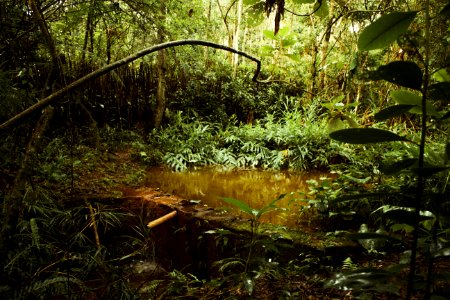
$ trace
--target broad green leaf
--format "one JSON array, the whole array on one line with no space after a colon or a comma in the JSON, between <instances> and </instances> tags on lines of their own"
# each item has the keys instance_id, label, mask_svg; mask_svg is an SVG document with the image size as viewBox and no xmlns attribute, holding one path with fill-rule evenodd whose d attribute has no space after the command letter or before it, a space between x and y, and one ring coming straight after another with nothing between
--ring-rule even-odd
<instances>
[{"instance_id":1,"label":"broad green leaf","mask_svg":"<svg viewBox=\"0 0 450 300\"><path fill-rule=\"evenodd\" d=\"M372 128L349 128L335 131L330 133L330 137L335 140L352 144L362 144L375 143L397 141L409 141L409 140L390 131L380 129Z\"/></svg>"},{"instance_id":2,"label":"broad green leaf","mask_svg":"<svg viewBox=\"0 0 450 300\"><path fill-rule=\"evenodd\" d=\"M280 28L276 36L275 37L279 40L284 38L288 36L290 29L289 27L282 27L284 28Z\"/></svg>"},{"instance_id":3,"label":"broad green leaf","mask_svg":"<svg viewBox=\"0 0 450 300\"><path fill-rule=\"evenodd\" d=\"M381 17L364 29L362 33L360 34L358 42L358 49L361 51L365 51L383 48L395 41L401 34L405 33L418 12L393 12Z\"/></svg>"},{"instance_id":4,"label":"broad green leaf","mask_svg":"<svg viewBox=\"0 0 450 300\"><path fill-rule=\"evenodd\" d=\"M414 158L408 158L397 161L389 165L384 165L380 167L380 170L383 174L388 175L392 175L397 174L397 173L418 163L418 159Z\"/></svg>"},{"instance_id":5,"label":"broad green leaf","mask_svg":"<svg viewBox=\"0 0 450 300\"><path fill-rule=\"evenodd\" d=\"M421 91L422 79L423 75L421 69L414 62L402 61L395 61L385 65L379 67L375 73L379 78L401 86L410 88Z\"/></svg>"},{"instance_id":6,"label":"broad green leaf","mask_svg":"<svg viewBox=\"0 0 450 300\"><path fill-rule=\"evenodd\" d=\"M281 45L283 48L287 48L291 46L295 45L296 42L295 39L291 38L285 38L287 39L282 39L281 41Z\"/></svg>"},{"instance_id":7,"label":"broad green leaf","mask_svg":"<svg viewBox=\"0 0 450 300\"><path fill-rule=\"evenodd\" d=\"M267 38L274 40L278 40L277 39L273 31L271 30L266 30L268 29L264 30L263 31L263 35Z\"/></svg>"},{"instance_id":8,"label":"broad green leaf","mask_svg":"<svg viewBox=\"0 0 450 300\"><path fill-rule=\"evenodd\" d=\"M272 56L274 51L275 51L275 48L273 46L267 45L263 45L265 46L260 47L260 55L263 56Z\"/></svg>"},{"instance_id":9,"label":"broad green leaf","mask_svg":"<svg viewBox=\"0 0 450 300\"><path fill-rule=\"evenodd\" d=\"M432 75L432 78L437 81L442 82L450 81L450 76L445 68L438 70L437 72Z\"/></svg>"},{"instance_id":10,"label":"broad green leaf","mask_svg":"<svg viewBox=\"0 0 450 300\"><path fill-rule=\"evenodd\" d=\"M418 114L422 114L422 97L415 93L409 91L403 90L391 91L391 97L399 104L412 105L416 106L409 110L410 113ZM440 118L441 116L434 107L431 103L427 102L427 114L436 118Z\"/></svg>"},{"instance_id":11,"label":"broad green leaf","mask_svg":"<svg viewBox=\"0 0 450 300\"><path fill-rule=\"evenodd\" d=\"M329 15L329 11L328 0L323 0L321 1L317 1L314 6L314 10L318 9L317 10L314 15L318 16L320 18L325 18ZM320 4L320 8L319 6Z\"/></svg>"},{"instance_id":12,"label":"broad green leaf","mask_svg":"<svg viewBox=\"0 0 450 300\"><path fill-rule=\"evenodd\" d=\"M264 2L260 1L254 1L258 3L256 3L249 7L245 10L245 18L244 20L245 24L249 27L254 27L260 25L264 20L265 19L264 14L264 6L265 6Z\"/></svg>"},{"instance_id":13,"label":"broad green leaf","mask_svg":"<svg viewBox=\"0 0 450 300\"><path fill-rule=\"evenodd\" d=\"M396 105L388 107L380 111L374 115L374 119L377 121L384 121L388 119L402 115L409 111L409 110L415 106L416 105L402 104L398 104L400 105Z\"/></svg>"},{"instance_id":14,"label":"broad green leaf","mask_svg":"<svg viewBox=\"0 0 450 300\"><path fill-rule=\"evenodd\" d=\"M429 86L429 91L428 89L429 95L428 93L429 97L435 100L440 100L450 102L450 82L438 82L440 83L433 84Z\"/></svg>"},{"instance_id":15,"label":"broad green leaf","mask_svg":"<svg viewBox=\"0 0 450 300\"><path fill-rule=\"evenodd\" d=\"M246 5L253 5L261 1L259 0L243 0L243 4Z\"/></svg>"},{"instance_id":16,"label":"broad green leaf","mask_svg":"<svg viewBox=\"0 0 450 300\"><path fill-rule=\"evenodd\" d=\"M245 203L239 200L238 199L225 197L226 198L220 198L224 201L230 204L235 206L241 210L241 211L246 213L252 216L256 216L258 213L258 211L252 208Z\"/></svg>"}]
</instances>

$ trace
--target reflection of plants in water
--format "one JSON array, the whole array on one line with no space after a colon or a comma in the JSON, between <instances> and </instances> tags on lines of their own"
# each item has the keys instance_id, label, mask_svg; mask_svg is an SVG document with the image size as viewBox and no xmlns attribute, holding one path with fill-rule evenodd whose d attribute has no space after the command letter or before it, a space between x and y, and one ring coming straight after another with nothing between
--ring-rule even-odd
<instances>
[{"instance_id":1,"label":"reflection of plants in water","mask_svg":"<svg viewBox=\"0 0 450 300\"><path fill-rule=\"evenodd\" d=\"M256 247L259 243L264 249L276 249L275 241L269 242L261 237L260 220L263 215L271 211L277 210L278 208L275 204L279 201L284 198L285 195L283 194L260 209L256 209L237 199L233 198L222 198L223 201L236 207L241 211L250 216L250 237L245 246L249 249L245 259L237 257L227 258L216 263L220 265L219 270L223 273L229 269L236 270L241 270L241 272L237 273L240 279L241 279L246 290L250 295L252 294L255 280L264 273L273 273L273 267L276 263L256 255ZM234 272L232 276L237 275Z\"/></svg>"}]
</instances>

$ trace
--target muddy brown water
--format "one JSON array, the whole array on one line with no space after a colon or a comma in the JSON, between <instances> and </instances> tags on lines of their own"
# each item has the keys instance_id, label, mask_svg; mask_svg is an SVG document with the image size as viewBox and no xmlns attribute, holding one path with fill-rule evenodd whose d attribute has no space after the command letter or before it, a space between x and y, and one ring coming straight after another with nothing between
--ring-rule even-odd
<instances>
[{"instance_id":1,"label":"muddy brown water","mask_svg":"<svg viewBox=\"0 0 450 300\"><path fill-rule=\"evenodd\" d=\"M154 168L149 170L146 179L147 184L159 188L162 192L173 194L189 200L201 200L200 204L215 208L224 208L246 217L246 214L222 200L223 196L237 199L256 209L261 209L282 194L288 194L276 205L282 209L262 215L261 221L288 226L294 226L299 216L299 210L304 204L305 194L309 192L307 180L313 179L318 180L325 178L331 178L331 175L323 172L296 173L281 171L251 170L222 170L215 168L204 168L183 172L175 172L161 168Z\"/></svg>"}]
</instances>

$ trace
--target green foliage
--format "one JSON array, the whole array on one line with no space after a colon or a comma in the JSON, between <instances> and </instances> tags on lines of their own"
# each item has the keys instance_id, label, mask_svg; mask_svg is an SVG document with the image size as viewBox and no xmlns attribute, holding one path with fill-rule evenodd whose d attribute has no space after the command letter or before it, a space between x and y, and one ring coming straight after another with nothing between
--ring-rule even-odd
<instances>
[{"instance_id":1,"label":"green foliage","mask_svg":"<svg viewBox=\"0 0 450 300\"><path fill-rule=\"evenodd\" d=\"M122 267L117 263L120 259L122 264L128 262L129 253L136 255L146 255L142 251L147 248L148 238L140 239L146 234L141 234L124 236L118 233L124 219L130 216L99 203L71 206L63 205L54 199L46 190L36 186L33 190L29 189L25 195L23 217L18 225L18 232L14 239L14 245L2 259L3 272L1 278L0 296L4 299L45 299L70 295L75 299L84 299L89 298L97 294L110 299L134 299L134 289L123 281L124 276L128 276ZM92 280L97 281L95 286L88 284Z\"/></svg>"},{"instance_id":2,"label":"green foliage","mask_svg":"<svg viewBox=\"0 0 450 300\"><path fill-rule=\"evenodd\" d=\"M149 151L145 154L160 158L154 160L162 162L174 170L181 171L191 167L214 164L229 167L256 167L276 169L289 168L295 170L304 170L327 167L332 160L342 160L347 159L339 154L339 146L328 138L328 132L323 120L319 120L316 116L304 118L305 114L313 112L316 106L311 106L311 111L307 108L303 111L285 112L278 122L273 115L268 115L265 120L258 121L255 125L243 124L234 127L232 123L223 129L221 125L197 120L190 121L179 112L172 116L172 124L162 129L154 130L149 136Z\"/></svg>"},{"instance_id":3,"label":"green foliage","mask_svg":"<svg viewBox=\"0 0 450 300\"><path fill-rule=\"evenodd\" d=\"M428 136L426 118L433 117L439 119L441 115L429 101L427 91L429 86L427 68L424 75L416 62L393 62L379 68L371 78L375 80L382 79L398 85L420 91L421 95L405 90L391 91L391 97L399 104L380 111L374 118L379 121L385 121L408 112L420 114L423 120L421 124L421 139L420 144L413 143L408 145L404 144L404 149L411 149L411 154L404 158L387 164L382 170L387 175L400 172L404 174L396 184L387 184L384 189L381 185L372 187L375 195L387 197L379 207L373 208L372 215L382 213L378 220L382 226L389 225L391 233L384 231L369 232L367 225L363 224L359 233L347 234L347 238L357 240L370 251L376 250L374 242L381 239L392 244L403 244L391 237L392 232L402 231L411 241L409 245L412 249L409 261L410 274L407 283L399 280L399 272L407 265L400 261L398 266L389 270L359 269L350 272L338 274L328 282L328 287L337 287L343 289L352 289L361 295L366 295L371 292L389 293L400 296L401 285L407 284L405 298L410 299L416 283L417 270L416 259L417 251L428 258L428 271L419 275L430 282L423 289L426 298L431 296L433 257L431 248L436 246L438 237L436 228L447 228L448 224L444 224L439 216L448 215L448 209L442 211L443 207L432 200L436 195L447 195L448 191L445 183L447 178L435 174L449 169L442 159L430 159L430 148L426 142ZM394 12L380 18L369 26L360 34L358 47L362 50L371 50L386 47L406 31L416 16L416 12ZM391 131L374 128L352 128L331 132L330 137L339 141L354 144L378 144L384 142L407 142L412 141L403 135L399 135ZM359 196L351 201L360 201ZM437 190L432 186L440 186ZM362 194L364 198L370 196Z\"/></svg>"},{"instance_id":4,"label":"green foliage","mask_svg":"<svg viewBox=\"0 0 450 300\"><path fill-rule=\"evenodd\" d=\"M374 22L369 26L360 34L358 42L358 49L361 51L373 50L383 48L396 41L399 36L407 31L410 25L418 12L392 12L381 17Z\"/></svg>"}]
</instances>

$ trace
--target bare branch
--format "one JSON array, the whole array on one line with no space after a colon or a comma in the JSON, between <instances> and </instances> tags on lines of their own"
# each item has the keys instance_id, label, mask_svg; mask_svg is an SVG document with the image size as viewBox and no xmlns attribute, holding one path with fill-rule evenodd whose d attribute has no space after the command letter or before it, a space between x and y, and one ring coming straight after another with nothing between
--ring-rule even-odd
<instances>
[{"instance_id":1,"label":"bare branch","mask_svg":"<svg viewBox=\"0 0 450 300\"><path fill-rule=\"evenodd\" d=\"M215 48L231 52L245 57L255 62L257 66L252 81L258 82L257 77L258 78L261 68L261 64L260 60L244 52L222 45L211 42L199 40L188 39L186 40L181 40L168 42L156 45L142 50L125 58L103 67L84 76L36 103L7 121L0 125L0 132L8 128L22 120L34 112L49 105L76 88L87 82L97 78L133 61L151 53L168 48L185 45L197 45Z\"/></svg>"}]
</instances>

